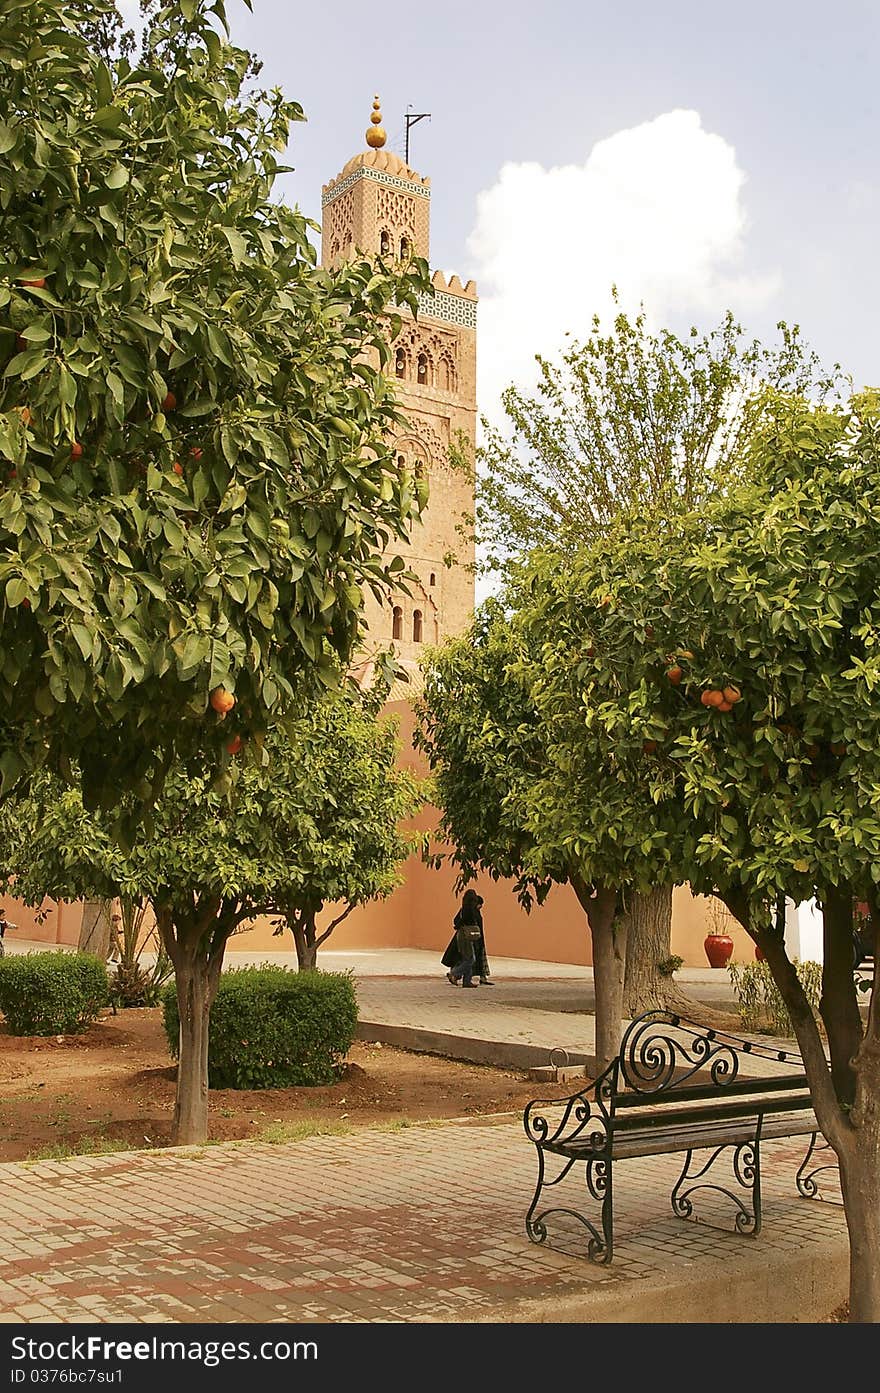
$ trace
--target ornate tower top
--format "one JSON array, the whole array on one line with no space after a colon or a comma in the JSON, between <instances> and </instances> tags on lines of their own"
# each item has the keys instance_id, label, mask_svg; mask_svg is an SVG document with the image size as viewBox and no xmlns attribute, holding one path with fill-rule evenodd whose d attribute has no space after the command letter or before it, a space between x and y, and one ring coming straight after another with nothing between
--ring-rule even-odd
<instances>
[{"instance_id":1,"label":"ornate tower top","mask_svg":"<svg viewBox=\"0 0 880 1393\"><path fill-rule=\"evenodd\" d=\"M386 132L382 124L382 119L379 96L375 95L373 103L373 109L370 117L371 125L365 133L366 144L371 148L378 149L385 145L387 137Z\"/></svg>"}]
</instances>

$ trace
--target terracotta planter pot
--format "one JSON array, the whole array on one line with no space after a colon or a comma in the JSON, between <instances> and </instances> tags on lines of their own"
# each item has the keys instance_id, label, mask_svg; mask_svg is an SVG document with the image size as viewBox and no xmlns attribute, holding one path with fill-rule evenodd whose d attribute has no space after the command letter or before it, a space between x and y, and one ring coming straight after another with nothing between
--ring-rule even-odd
<instances>
[{"instance_id":1,"label":"terracotta planter pot","mask_svg":"<svg viewBox=\"0 0 880 1393\"><path fill-rule=\"evenodd\" d=\"M722 968L726 966L733 952L734 942L731 936L727 934L708 934L704 940L704 948L711 968Z\"/></svg>"}]
</instances>

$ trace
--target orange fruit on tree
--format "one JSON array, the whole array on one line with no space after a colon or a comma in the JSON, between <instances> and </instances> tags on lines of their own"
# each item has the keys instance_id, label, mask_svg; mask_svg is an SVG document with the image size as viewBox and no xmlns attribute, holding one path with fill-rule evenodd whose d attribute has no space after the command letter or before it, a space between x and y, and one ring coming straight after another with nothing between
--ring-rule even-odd
<instances>
[{"instance_id":1,"label":"orange fruit on tree","mask_svg":"<svg viewBox=\"0 0 880 1393\"><path fill-rule=\"evenodd\" d=\"M232 693L228 692L226 688L221 685L214 689L211 693L209 698L211 707L220 714L224 715L234 707L236 699Z\"/></svg>"},{"instance_id":2,"label":"orange fruit on tree","mask_svg":"<svg viewBox=\"0 0 880 1393\"><path fill-rule=\"evenodd\" d=\"M198 461L202 456L202 452L201 448L197 447L193 447L190 451L191 457Z\"/></svg>"},{"instance_id":3,"label":"orange fruit on tree","mask_svg":"<svg viewBox=\"0 0 880 1393\"><path fill-rule=\"evenodd\" d=\"M666 675L671 684L675 686L679 685L682 679L683 671L680 666L674 665L667 670Z\"/></svg>"},{"instance_id":4,"label":"orange fruit on tree","mask_svg":"<svg viewBox=\"0 0 880 1393\"><path fill-rule=\"evenodd\" d=\"M166 394L161 403L161 409L165 412L170 412L177 406L177 400L173 392L169 391Z\"/></svg>"},{"instance_id":5,"label":"orange fruit on tree","mask_svg":"<svg viewBox=\"0 0 880 1393\"><path fill-rule=\"evenodd\" d=\"M732 708L732 703L723 699L722 701L716 704L715 710L716 709L721 712L729 712Z\"/></svg>"},{"instance_id":6,"label":"orange fruit on tree","mask_svg":"<svg viewBox=\"0 0 880 1393\"><path fill-rule=\"evenodd\" d=\"M724 700L728 702L732 705L741 699L741 693L739 689L734 686L726 686L723 690L723 694Z\"/></svg>"},{"instance_id":7,"label":"orange fruit on tree","mask_svg":"<svg viewBox=\"0 0 880 1393\"><path fill-rule=\"evenodd\" d=\"M39 278L35 279L23 279L19 282L22 286L34 288L45 288L46 283L45 278Z\"/></svg>"},{"instance_id":8,"label":"orange fruit on tree","mask_svg":"<svg viewBox=\"0 0 880 1393\"><path fill-rule=\"evenodd\" d=\"M711 700L713 694L710 689L706 689L701 693L700 700L703 705L707 707L715 703Z\"/></svg>"},{"instance_id":9,"label":"orange fruit on tree","mask_svg":"<svg viewBox=\"0 0 880 1393\"><path fill-rule=\"evenodd\" d=\"M24 405L17 408L23 424L27 425L31 422L32 416L30 409L25 405Z\"/></svg>"},{"instance_id":10,"label":"orange fruit on tree","mask_svg":"<svg viewBox=\"0 0 880 1393\"><path fill-rule=\"evenodd\" d=\"M71 445L70 452L70 457L73 459L77 459L81 457L83 453L83 448L82 444L75 440Z\"/></svg>"},{"instance_id":11,"label":"orange fruit on tree","mask_svg":"<svg viewBox=\"0 0 880 1393\"><path fill-rule=\"evenodd\" d=\"M241 735L237 734L227 743L226 748L227 752L231 755L235 755L241 750L243 742Z\"/></svg>"},{"instance_id":12,"label":"orange fruit on tree","mask_svg":"<svg viewBox=\"0 0 880 1393\"><path fill-rule=\"evenodd\" d=\"M183 467L179 461L174 461L172 465L172 470L179 476L183 476Z\"/></svg>"},{"instance_id":13,"label":"orange fruit on tree","mask_svg":"<svg viewBox=\"0 0 880 1393\"><path fill-rule=\"evenodd\" d=\"M717 708L721 707L725 700L724 696L722 691L717 689L709 689L707 704Z\"/></svg>"}]
</instances>

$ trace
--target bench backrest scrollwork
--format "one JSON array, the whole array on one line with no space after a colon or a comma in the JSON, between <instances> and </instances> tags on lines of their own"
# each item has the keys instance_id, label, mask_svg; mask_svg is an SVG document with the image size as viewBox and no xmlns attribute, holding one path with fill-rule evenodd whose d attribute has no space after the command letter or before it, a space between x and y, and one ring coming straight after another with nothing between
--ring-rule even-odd
<instances>
[{"instance_id":1,"label":"bench backrest scrollwork","mask_svg":"<svg viewBox=\"0 0 880 1393\"><path fill-rule=\"evenodd\" d=\"M657 1094L682 1085L702 1071L707 1071L712 1084L720 1088L730 1085L737 1079L743 1055L803 1068L800 1054L740 1038L715 1029L706 1028L669 1011L651 1011L633 1020L623 1036L618 1061L617 1084L640 1093Z\"/></svg>"}]
</instances>

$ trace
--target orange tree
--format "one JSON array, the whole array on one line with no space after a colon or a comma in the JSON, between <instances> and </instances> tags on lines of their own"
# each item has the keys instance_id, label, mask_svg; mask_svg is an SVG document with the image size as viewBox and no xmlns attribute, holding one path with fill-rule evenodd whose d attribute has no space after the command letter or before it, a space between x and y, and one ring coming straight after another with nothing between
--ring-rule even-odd
<instances>
[{"instance_id":1,"label":"orange tree","mask_svg":"<svg viewBox=\"0 0 880 1393\"><path fill-rule=\"evenodd\" d=\"M328 933L315 933L315 916L326 900L354 905L389 895L398 882L400 865L416 840L398 826L420 806L420 786L411 773L396 766L398 743L394 724L376 720L376 698L353 693L327 695L267 741L269 764L247 763L231 795L220 795L203 776L189 777L174 767L131 848L120 846L110 816L84 811L80 792L41 772L25 797L12 793L0 806L3 882L28 903L40 904L46 896L59 899L123 897L151 902L161 940L173 964L180 1025L180 1044L174 1129L177 1142L203 1141L207 1133L208 1059L210 1015L229 938L246 921L263 912L283 915L294 931L301 962L314 967L316 948Z\"/></svg>"},{"instance_id":2,"label":"orange tree","mask_svg":"<svg viewBox=\"0 0 880 1393\"><path fill-rule=\"evenodd\" d=\"M706 334L693 329L682 338L666 329L652 332L643 310L631 317L619 309L606 327L595 316L585 341L567 340L565 351L555 358L538 357L537 390L528 393L511 386L503 393L501 425L485 422L475 461L476 529L487 571L506 571L537 548L581 552L628 516L650 514L661 528L670 514L694 509L740 482L747 468L748 444L763 410L762 384L823 398L836 384L800 339L799 331L780 324L777 342L771 347L747 340L730 312ZM655 1006L680 1006L687 999L661 966L670 956L673 885L662 880L650 882L645 894L630 886L625 897L626 951L623 1010L632 1015Z\"/></svg>"},{"instance_id":3,"label":"orange tree","mask_svg":"<svg viewBox=\"0 0 880 1393\"><path fill-rule=\"evenodd\" d=\"M683 814L676 858L695 889L720 895L761 947L788 1009L804 1060L819 1124L838 1157L851 1249L851 1319L880 1321L880 1019L875 985L863 1023L852 973L853 903L861 899L870 906L875 960L880 946L880 613L877 579L880 562L880 394L866 391L846 408L815 409L798 399L771 396L753 446L752 483L701 513L672 520L665 530L633 524L563 573L547 558L535 558L530 633L543 638L531 692L548 733L549 775L535 791L533 819L561 845L598 834L584 823L583 793L566 781L568 768L580 759L575 733L579 723L589 747L631 770L642 763L639 742L650 741L657 783L674 785ZM777 928L773 908L783 894L799 901L816 895L824 914L823 985L818 1020L813 1016ZM613 803L595 810L606 836L627 837L628 824Z\"/></svg>"},{"instance_id":4,"label":"orange tree","mask_svg":"<svg viewBox=\"0 0 880 1393\"><path fill-rule=\"evenodd\" d=\"M125 791L148 803L176 753L209 770L223 759L232 706L237 730L258 734L314 681L329 681L356 641L365 588L382 593L403 563L391 553L422 506L385 443L399 415L381 366L388 351L378 318L399 300L415 307L415 291L427 284L424 262L405 275L359 260L330 273L317 267L304 216L271 197L298 104L253 89L251 56L227 42L222 0L182 0L153 8L139 56L96 41L117 16L112 0L21 0L0 7L0 548L0 773L4 792L41 761L69 778L75 761L88 806L110 805Z\"/></svg>"}]
</instances>

